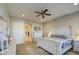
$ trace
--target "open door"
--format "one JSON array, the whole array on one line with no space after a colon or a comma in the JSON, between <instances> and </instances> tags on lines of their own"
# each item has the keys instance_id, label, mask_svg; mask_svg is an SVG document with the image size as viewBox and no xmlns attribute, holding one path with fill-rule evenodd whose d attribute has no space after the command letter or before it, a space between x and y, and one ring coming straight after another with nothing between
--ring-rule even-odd
<instances>
[{"instance_id":1,"label":"open door","mask_svg":"<svg viewBox=\"0 0 79 59\"><path fill-rule=\"evenodd\" d=\"M30 24L25 24L25 42L32 42L32 25Z\"/></svg>"}]
</instances>

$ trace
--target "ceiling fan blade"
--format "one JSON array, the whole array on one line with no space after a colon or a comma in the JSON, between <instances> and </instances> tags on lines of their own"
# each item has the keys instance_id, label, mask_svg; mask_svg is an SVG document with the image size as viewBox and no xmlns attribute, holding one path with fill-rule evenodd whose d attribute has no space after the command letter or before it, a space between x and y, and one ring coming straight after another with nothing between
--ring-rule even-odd
<instances>
[{"instance_id":1,"label":"ceiling fan blade","mask_svg":"<svg viewBox=\"0 0 79 59\"><path fill-rule=\"evenodd\" d=\"M52 15L50 14L44 14L50 16Z\"/></svg>"},{"instance_id":2,"label":"ceiling fan blade","mask_svg":"<svg viewBox=\"0 0 79 59\"><path fill-rule=\"evenodd\" d=\"M42 16L44 18L45 18L43 14Z\"/></svg>"},{"instance_id":3,"label":"ceiling fan blade","mask_svg":"<svg viewBox=\"0 0 79 59\"><path fill-rule=\"evenodd\" d=\"M35 13L41 14L41 13L36 11Z\"/></svg>"},{"instance_id":4,"label":"ceiling fan blade","mask_svg":"<svg viewBox=\"0 0 79 59\"><path fill-rule=\"evenodd\" d=\"M37 17L41 16L39 15L35 16Z\"/></svg>"},{"instance_id":5,"label":"ceiling fan blade","mask_svg":"<svg viewBox=\"0 0 79 59\"><path fill-rule=\"evenodd\" d=\"M47 12L48 10L49 9L45 9L45 12L44 10L43 14Z\"/></svg>"}]
</instances>

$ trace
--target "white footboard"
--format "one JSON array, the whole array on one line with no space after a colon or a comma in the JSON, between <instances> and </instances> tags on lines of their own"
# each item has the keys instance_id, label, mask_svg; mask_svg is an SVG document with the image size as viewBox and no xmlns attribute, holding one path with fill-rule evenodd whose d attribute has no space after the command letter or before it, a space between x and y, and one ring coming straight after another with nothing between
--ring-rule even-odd
<instances>
[{"instance_id":1,"label":"white footboard","mask_svg":"<svg viewBox=\"0 0 79 59\"><path fill-rule=\"evenodd\" d=\"M37 46L39 46L47 51L52 54L57 55L61 55L67 51L72 47L70 46L66 48L62 51L61 48L61 43L51 40L47 39L38 39L37 42Z\"/></svg>"}]
</instances>

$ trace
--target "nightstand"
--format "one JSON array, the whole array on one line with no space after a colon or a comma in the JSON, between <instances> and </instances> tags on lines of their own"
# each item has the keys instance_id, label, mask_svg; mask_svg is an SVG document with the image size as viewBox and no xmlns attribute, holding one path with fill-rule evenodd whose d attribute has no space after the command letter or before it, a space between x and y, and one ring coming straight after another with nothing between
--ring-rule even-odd
<instances>
[{"instance_id":1,"label":"nightstand","mask_svg":"<svg viewBox=\"0 0 79 59\"><path fill-rule=\"evenodd\" d=\"M79 39L74 39L74 46L73 50L79 52Z\"/></svg>"}]
</instances>

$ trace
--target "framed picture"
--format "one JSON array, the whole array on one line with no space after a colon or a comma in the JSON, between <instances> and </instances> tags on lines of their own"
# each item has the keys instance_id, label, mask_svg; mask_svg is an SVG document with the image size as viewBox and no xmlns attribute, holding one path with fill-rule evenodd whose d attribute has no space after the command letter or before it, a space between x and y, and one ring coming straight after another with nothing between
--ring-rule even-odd
<instances>
[{"instance_id":1,"label":"framed picture","mask_svg":"<svg viewBox=\"0 0 79 59\"><path fill-rule=\"evenodd\" d=\"M37 26L34 26L34 30L37 31Z\"/></svg>"},{"instance_id":2,"label":"framed picture","mask_svg":"<svg viewBox=\"0 0 79 59\"><path fill-rule=\"evenodd\" d=\"M41 31L41 27L38 27L38 31Z\"/></svg>"}]
</instances>

